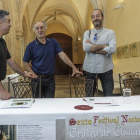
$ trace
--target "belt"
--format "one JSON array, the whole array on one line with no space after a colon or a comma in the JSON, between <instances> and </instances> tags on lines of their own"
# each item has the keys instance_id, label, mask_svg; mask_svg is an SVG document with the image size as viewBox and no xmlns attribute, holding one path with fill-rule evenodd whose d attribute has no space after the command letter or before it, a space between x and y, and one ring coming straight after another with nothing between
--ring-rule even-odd
<instances>
[{"instance_id":1,"label":"belt","mask_svg":"<svg viewBox=\"0 0 140 140\"><path fill-rule=\"evenodd\" d=\"M48 75L42 74L38 74L36 75L43 77L41 78L45 78L53 76L54 75Z\"/></svg>"}]
</instances>

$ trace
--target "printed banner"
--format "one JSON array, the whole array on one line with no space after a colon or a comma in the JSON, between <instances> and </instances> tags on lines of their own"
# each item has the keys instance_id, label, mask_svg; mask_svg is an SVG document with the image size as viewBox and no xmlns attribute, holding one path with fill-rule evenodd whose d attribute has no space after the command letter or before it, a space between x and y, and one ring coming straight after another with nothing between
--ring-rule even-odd
<instances>
[{"instance_id":1,"label":"printed banner","mask_svg":"<svg viewBox=\"0 0 140 140\"><path fill-rule=\"evenodd\" d=\"M94 114L89 113L83 114L72 114L66 115L65 125L65 129L66 135L65 134L66 139L64 140L140 140L140 113L136 112L125 112L127 113L121 112L123 113L98 113Z\"/></svg>"},{"instance_id":2,"label":"printed banner","mask_svg":"<svg viewBox=\"0 0 140 140\"><path fill-rule=\"evenodd\" d=\"M49 140L56 140L56 126L55 115L8 115L4 115L0 116L0 140L44 140L48 139Z\"/></svg>"}]
</instances>

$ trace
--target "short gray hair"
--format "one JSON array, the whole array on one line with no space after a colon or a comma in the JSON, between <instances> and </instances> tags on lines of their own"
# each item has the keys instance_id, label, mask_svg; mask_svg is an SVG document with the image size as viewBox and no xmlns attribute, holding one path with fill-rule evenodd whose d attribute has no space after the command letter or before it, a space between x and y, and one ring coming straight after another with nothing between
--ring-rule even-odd
<instances>
[{"instance_id":1,"label":"short gray hair","mask_svg":"<svg viewBox=\"0 0 140 140\"><path fill-rule=\"evenodd\" d=\"M42 22L43 23L45 28L47 29L47 25L45 21L38 21L36 22L35 22L33 26L33 30L35 31L35 24L38 22Z\"/></svg>"},{"instance_id":2,"label":"short gray hair","mask_svg":"<svg viewBox=\"0 0 140 140\"><path fill-rule=\"evenodd\" d=\"M9 14L9 12L4 10L1 10L0 8L0 21L1 19L4 23L5 21L5 16L8 16Z\"/></svg>"}]
</instances>

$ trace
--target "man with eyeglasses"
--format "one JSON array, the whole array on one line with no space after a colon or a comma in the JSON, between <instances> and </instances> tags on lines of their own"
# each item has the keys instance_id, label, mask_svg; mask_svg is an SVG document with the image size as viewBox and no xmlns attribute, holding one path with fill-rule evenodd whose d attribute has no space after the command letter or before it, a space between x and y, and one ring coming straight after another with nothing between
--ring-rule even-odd
<instances>
[{"instance_id":1,"label":"man with eyeglasses","mask_svg":"<svg viewBox=\"0 0 140 140\"><path fill-rule=\"evenodd\" d=\"M104 28L103 25L103 18L104 20L103 12L99 9L95 9L92 11L91 18L92 22L94 26L95 27L91 30L87 30L84 34L83 41L83 49L86 53L86 54L83 66L83 70L85 71L87 80L88 79L95 79L95 82L93 92L93 96L96 88L96 81L95 77L97 74L98 78L100 78L103 90L104 96L112 96L113 91L114 87L113 74L113 70L112 70L114 67L112 59L112 54L115 53L116 49L116 38L115 34L113 30Z\"/></svg>"},{"instance_id":2,"label":"man with eyeglasses","mask_svg":"<svg viewBox=\"0 0 140 140\"><path fill-rule=\"evenodd\" d=\"M79 74L77 76L82 73L77 70L77 69L67 56L63 51L58 43L55 39L51 38L50 39L45 37L47 26L45 22L43 21L38 21L33 25L33 29L36 35L36 39L33 42L29 43L26 49L23 60L25 65L26 70L34 75L35 81L36 83L37 81L36 77L40 76L42 77L41 84L41 96L45 98L54 98L55 94L55 82L54 78L55 66L55 57L57 53L62 60L62 61L71 67L72 67L73 71L72 76L75 74ZM38 84L35 97L38 98L39 96L39 86ZM31 60L32 67L30 67L29 63Z\"/></svg>"}]
</instances>

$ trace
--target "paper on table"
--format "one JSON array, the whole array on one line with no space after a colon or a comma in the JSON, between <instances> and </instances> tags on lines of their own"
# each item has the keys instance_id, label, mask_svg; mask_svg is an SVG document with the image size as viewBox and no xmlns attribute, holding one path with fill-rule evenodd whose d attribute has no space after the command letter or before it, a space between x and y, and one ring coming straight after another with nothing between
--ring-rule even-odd
<instances>
[{"instance_id":1,"label":"paper on table","mask_svg":"<svg viewBox=\"0 0 140 140\"><path fill-rule=\"evenodd\" d=\"M95 99L94 100L94 104L112 104L112 99L106 98L98 98L100 99L97 98Z\"/></svg>"},{"instance_id":2,"label":"paper on table","mask_svg":"<svg viewBox=\"0 0 140 140\"><path fill-rule=\"evenodd\" d=\"M88 98L82 100L84 101L90 106L102 106L100 105L107 106L118 106L120 105L115 102L113 102L115 101L109 98L106 98L102 97L104 98L101 97L99 98L92 98L86 99Z\"/></svg>"},{"instance_id":3,"label":"paper on table","mask_svg":"<svg viewBox=\"0 0 140 140\"><path fill-rule=\"evenodd\" d=\"M31 105L36 101L34 99L30 99L26 98L27 99L15 99L7 100L5 104L1 107L2 109L11 108L27 108L31 107Z\"/></svg>"}]
</instances>

